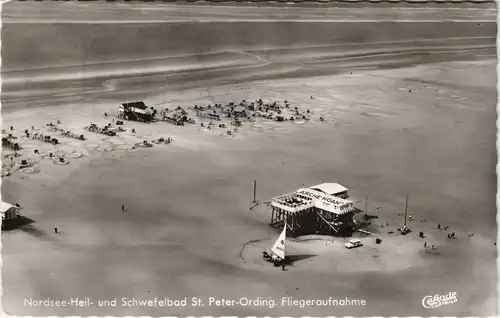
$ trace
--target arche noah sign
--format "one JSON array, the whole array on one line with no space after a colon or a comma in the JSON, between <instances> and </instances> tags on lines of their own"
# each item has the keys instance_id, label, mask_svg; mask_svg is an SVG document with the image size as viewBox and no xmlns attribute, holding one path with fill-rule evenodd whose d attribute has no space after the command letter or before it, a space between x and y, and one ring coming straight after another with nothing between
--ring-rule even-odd
<instances>
[{"instance_id":1,"label":"arche noah sign","mask_svg":"<svg viewBox=\"0 0 500 318\"><path fill-rule=\"evenodd\" d=\"M334 204L338 206L345 204L347 202L340 201L332 196L324 195L314 192L311 190L307 190L303 189L297 193L302 194L315 199L328 203Z\"/></svg>"}]
</instances>

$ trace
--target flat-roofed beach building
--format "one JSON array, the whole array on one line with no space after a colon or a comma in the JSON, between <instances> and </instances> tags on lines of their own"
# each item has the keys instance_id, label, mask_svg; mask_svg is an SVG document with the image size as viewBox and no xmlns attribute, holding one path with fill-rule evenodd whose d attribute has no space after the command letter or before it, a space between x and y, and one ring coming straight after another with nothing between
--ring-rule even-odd
<instances>
[{"instance_id":1,"label":"flat-roofed beach building","mask_svg":"<svg viewBox=\"0 0 500 318\"><path fill-rule=\"evenodd\" d=\"M6 228L11 227L18 219L20 215L19 213L20 209L20 207L16 205L14 205L1 201L0 204L0 212L2 220L2 230Z\"/></svg>"},{"instance_id":2,"label":"flat-roofed beach building","mask_svg":"<svg viewBox=\"0 0 500 318\"><path fill-rule=\"evenodd\" d=\"M352 201L348 200L347 189L339 184L335 183L326 183L320 185L299 189L294 192L273 198L271 202L272 213L270 225L274 227L281 228L286 224L288 231L292 236L316 233L346 235L350 233L354 227L353 217L356 210Z\"/></svg>"}]
</instances>

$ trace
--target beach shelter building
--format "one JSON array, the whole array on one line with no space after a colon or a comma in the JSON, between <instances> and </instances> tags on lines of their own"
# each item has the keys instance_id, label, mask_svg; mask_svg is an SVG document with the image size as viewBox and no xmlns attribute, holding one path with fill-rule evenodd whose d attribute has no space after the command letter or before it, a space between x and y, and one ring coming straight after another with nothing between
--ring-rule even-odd
<instances>
[{"instance_id":1,"label":"beach shelter building","mask_svg":"<svg viewBox=\"0 0 500 318\"><path fill-rule=\"evenodd\" d=\"M0 210L2 221L2 229L3 229L10 223L17 221L18 217L20 216L19 211L20 211L20 207L1 201L0 204Z\"/></svg>"},{"instance_id":2,"label":"beach shelter building","mask_svg":"<svg viewBox=\"0 0 500 318\"><path fill-rule=\"evenodd\" d=\"M272 212L270 226L278 228L282 228L286 224L291 235L301 235L321 233L326 234L349 235L354 227L354 223L353 219L356 209L353 205L353 202L340 196L347 196L347 188L337 184L324 184L311 187L298 189L294 192L276 197L272 199L271 204ZM331 193L339 194L339 196L330 194Z\"/></svg>"},{"instance_id":3,"label":"beach shelter building","mask_svg":"<svg viewBox=\"0 0 500 318\"><path fill-rule=\"evenodd\" d=\"M153 120L153 113L146 104L142 101L137 101L139 102L134 102L124 103L119 106L119 117L128 120L144 122L149 122Z\"/></svg>"}]
</instances>

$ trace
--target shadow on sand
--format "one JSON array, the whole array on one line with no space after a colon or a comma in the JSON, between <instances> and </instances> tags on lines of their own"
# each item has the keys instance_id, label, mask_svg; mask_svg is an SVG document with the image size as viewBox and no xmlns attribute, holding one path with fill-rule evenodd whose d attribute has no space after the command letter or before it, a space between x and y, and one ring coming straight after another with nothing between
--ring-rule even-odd
<instances>
[{"instance_id":1,"label":"shadow on sand","mask_svg":"<svg viewBox=\"0 0 500 318\"><path fill-rule=\"evenodd\" d=\"M36 222L36 221L27 217L23 216L20 216L15 219L11 220L6 220L2 222L2 231L10 231L19 228L31 225L31 224ZM21 229L21 230L25 231L22 229Z\"/></svg>"},{"instance_id":2,"label":"shadow on sand","mask_svg":"<svg viewBox=\"0 0 500 318\"><path fill-rule=\"evenodd\" d=\"M318 255L310 254L297 254L295 255L287 255L285 261L286 264L289 265L293 263L297 262L310 258L317 256Z\"/></svg>"},{"instance_id":3,"label":"shadow on sand","mask_svg":"<svg viewBox=\"0 0 500 318\"><path fill-rule=\"evenodd\" d=\"M27 225L20 228L20 230L37 238L43 238L47 237L47 234L39 229L31 225Z\"/></svg>"},{"instance_id":4,"label":"shadow on sand","mask_svg":"<svg viewBox=\"0 0 500 318\"><path fill-rule=\"evenodd\" d=\"M16 231L20 231L40 239L48 237L47 233L37 228L33 225L36 221L32 219L23 216L19 216L16 220L12 220L9 222L2 224L2 231L5 232Z\"/></svg>"}]
</instances>

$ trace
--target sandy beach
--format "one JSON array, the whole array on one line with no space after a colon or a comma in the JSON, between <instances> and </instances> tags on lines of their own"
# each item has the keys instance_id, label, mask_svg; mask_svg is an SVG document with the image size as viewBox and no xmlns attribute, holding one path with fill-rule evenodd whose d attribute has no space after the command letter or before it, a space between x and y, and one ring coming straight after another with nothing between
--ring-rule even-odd
<instances>
[{"instance_id":1,"label":"sandy beach","mask_svg":"<svg viewBox=\"0 0 500 318\"><path fill-rule=\"evenodd\" d=\"M469 10L454 16L448 11L413 11L422 20L462 20L426 22L304 22L282 21L303 13L320 20L320 8L293 8L282 14L276 9L267 16L276 22L251 21L223 22L230 15L243 20L260 12L254 8L203 9L190 6L161 6L148 16L125 7L104 7L66 3L48 3L45 10L26 11L27 2L4 4L2 14L2 129L18 137L20 157L7 157L13 151L2 149L3 172L10 172L2 180L2 200L22 205L21 213L36 222L23 228L2 232L3 309L8 315L219 316L489 316L496 314L496 125L496 24L486 21L497 14L491 10ZM376 245L373 237L356 234L365 246L347 251L344 238L311 235L288 240L289 253L304 256L285 271L264 262L260 253L275 241L280 232L269 227L270 209L266 204L272 197L321 182L338 182L347 186L354 202L369 197L369 212L379 216L368 229L384 242ZM91 123L103 126L117 116L119 103L140 99L157 109L261 99L280 102L287 101L302 110L310 110L310 120L280 123L262 118L244 124L228 136L225 129L201 127L199 117L194 125L176 126L162 121L148 124L127 121L115 138L84 130ZM281 301L288 296L298 300L336 298L366 300L365 306L292 306ZM179 307L123 306L121 299L155 299L187 299L188 305ZM421 305L424 296L457 292L458 303L427 310ZM209 299L276 300L276 306L220 306ZM90 306L29 306L25 300L78 300L90 299ZM409 198L412 234L401 236L395 230L402 225L406 194ZM22 136L25 129L60 138L58 146ZM75 8L74 22L49 24L54 12L66 12ZM198 20L201 11L210 22L158 22L159 10L173 18ZM45 125L59 121L58 127L86 137L84 141L58 135ZM172 144L141 148L136 145L160 137L172 137ZM17 169L22 159L33 161L33 170ZM252 204L252 182L257 179L257 205ZM68 161L66 165L54 164L51 153ZM125 16L135 23L105 23ZM367 20L366 13L352 12L352 19ZM424 241L438 248L426 253ZM117 306L102 304L102 300L117 300ZM192 304L193 297L202 299L204 306ZM437 224L449 226L449 230L437 230ZM395 12L391 20L405 19ZM458 239L446 239L452 231ZM417 237L422 230L427 238Z\"/></svg>"}]
</instances>

